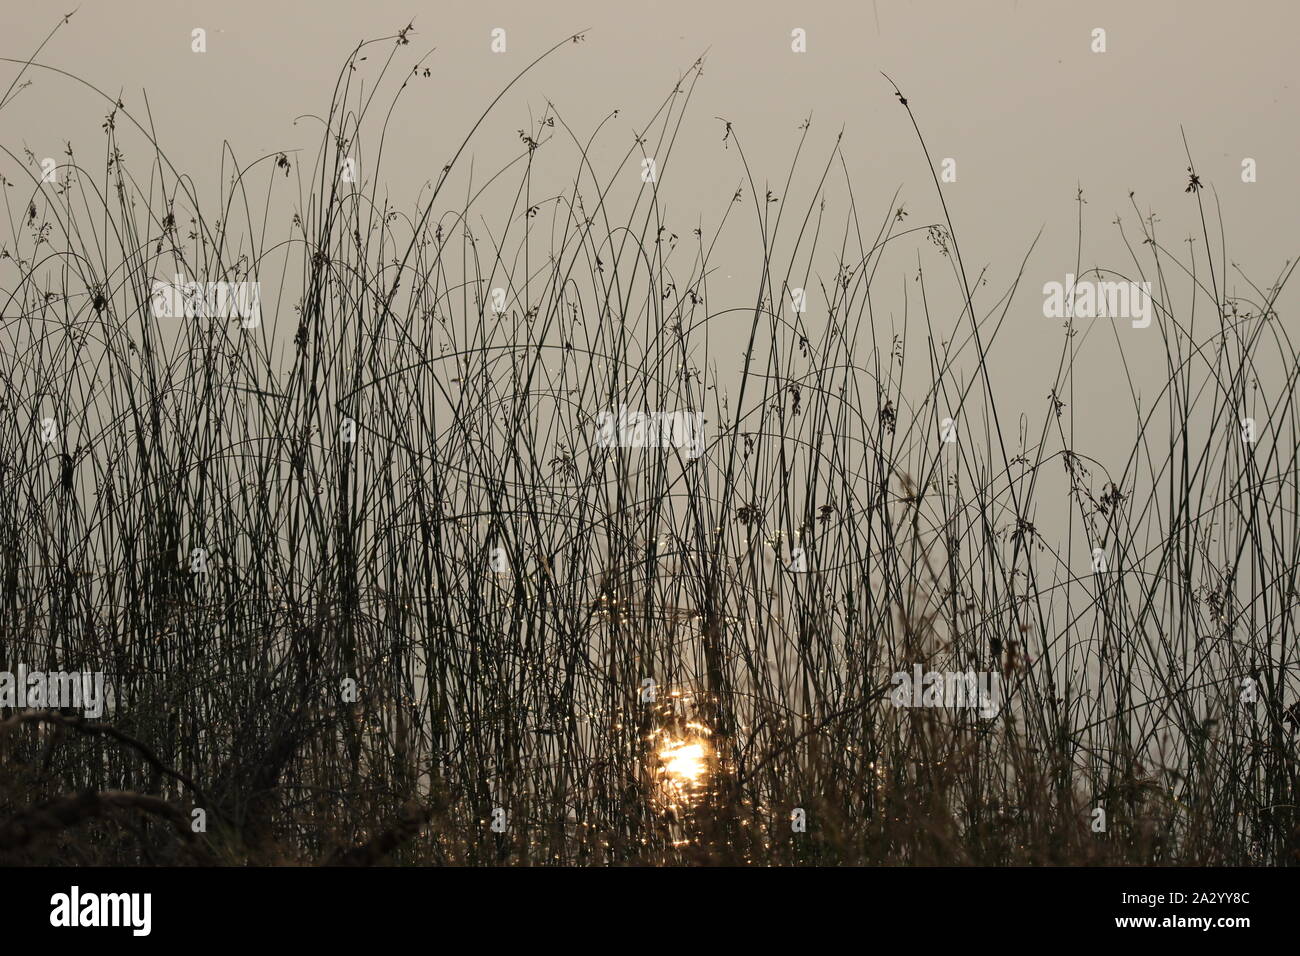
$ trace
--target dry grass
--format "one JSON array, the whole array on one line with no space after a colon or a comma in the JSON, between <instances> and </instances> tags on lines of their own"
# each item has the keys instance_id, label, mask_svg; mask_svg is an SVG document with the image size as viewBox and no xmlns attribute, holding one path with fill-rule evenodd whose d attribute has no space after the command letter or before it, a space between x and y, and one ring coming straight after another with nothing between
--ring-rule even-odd
<instances>
[{"instance_id":1,"label":"dry grass","mask_svg":"<svg viewBox=\"0 0 1300 956\"><path fill-rule=\"evenodd\" d=\"M970 282L951 221L909 225L893 196L873 234L855 200L822 205L841 166L837 142L816 162L808 128L784 188L752 180L742 130L719 129L745 180L707 228L662 219L675 135L700 73L690 69L615 168L596 170L588 143L552 106L492 181L505 209L495 229L450 195L471 148L453 143L436 187L409 216L388 206L377 161L353 184L339 170L401 113L409 32L361 46L341 72L318 153L257 159L205 209L139 114L106 96L106 161L70 157L56 189L12 152L0 296L0 663L107 673L116 711L100 721L19 714L0 726L0 861L25 863L372 862L483 864L1115 863L1286 864L1297 862L1293 615L1298 571L1296 353L1274 308L1288 275L1242 299L1224 292L1225 257L1176 258L1144 218L1133 277L1153 280L1168 369L1164 390L1134 406L1129 448L1090 455L1074 444L1076 341L1065 335L1052 396L1009 429L986 363L1018 290ZM175 275L264 283L263 326L151 318L148 285ZM891 707L888 676L916 665L1002 674L999 716ZM597 447L594 416L619 407L705 413L705 454ZM659 732L690 735L684 714L707 730L708 771L687 799L663 798ZM753 298L729 300L712 275L714 254L731 242L758 249ZM900 325L879 304L901 281L909 311ZM937 440L944 416L962 422L955 446ZM184 835L194 807L207 811L208 832ZM534 186L560 168L569 186L557 194ZM1243 416L1261 423L1254 445L1236 439ZM640 182L641 156L656 156L660 181ZM1109 572L1091 575L1086 556L1105 547ZM208 573L189 573L192 549L207 550ZM1244 677L1260 687L1256 705L1240 702ZM808 289L808 312L790 309L793 288ZM807 833L790 832L794 807L807 811ZM60 423L54 444L41 441L43 418ZM490 569L491 548L505 549L508 571ZM344 417L357 422L357 442L339 440ZM1091 831L1096 806L1107 810L1107 832ZM786 570L801 545L809 570Z\"/></svg>"}]
</instances>

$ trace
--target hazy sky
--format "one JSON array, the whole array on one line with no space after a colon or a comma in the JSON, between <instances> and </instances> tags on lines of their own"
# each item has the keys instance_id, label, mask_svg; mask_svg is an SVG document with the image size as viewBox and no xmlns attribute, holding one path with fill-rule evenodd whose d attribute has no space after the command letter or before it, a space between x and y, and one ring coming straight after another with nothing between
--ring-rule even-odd
<instances>
[{"instance_id":1,"label":"hazy sky","mask_svg":"<svg viewBox=\"0 0 1300 956\"><path fill-rule=\"evenodd\" d=\"M411 90L386 162L389 177L420 182L442 165L448 140L457 139L509 77L536 54L567 34L589 27L588 39L547 62L504 103L501 122L480 132L479 150L504 147L530 104L537 112L548 97L580 128L620 107L630 129L702 52L707 64L682 140L699 143L699 168L675 184L678 202L706 205L737 178L734 152L723 151L717 115L727 117L768 176L783 176L800 122L811 112L823 147L842 125L850 167L868 209L903 184L919 204L929 194L913 136L880 71L890 74L908 95L936 157L956 157L959 177L947 197L969 244L995 262L1018 251L1046 223L1048 240L1072 241L1075 183L1083 183L1098 230L1125 209L1130 188L1181 230L1185 160L1178 127L1182 124L1203 178L1219 186L1242 257L1272 267L1287 256L1300 186L1289 168L1300 151L1293 45L1300 12L1294 3L1220 3L834 2L479 2L222 0L202 3L88 0L40 57L138 105L144 89L164 143L183 169L212 163L223 139L242 157L312 142L317 129L292 124L301 113L324 111L339 67L358 39L389 35L413 19L412 51L434 48L431 80ZM86 141L100 132L77 118L101 115L101 106L62 80L31 73L37 83L0 118L5 143L22 138L39 154L67 138ZM4 3L0 54L29 55L64 10ZM1240 160L1257 158L1259 183L1240 183ZM190 30L208 30L208 53L190 53ZM1107 53L1090 53L1091 29L1107 29ZM507 53L489 52L492 28L507 30ZM791 53L790 30L807 30L807 53Z\"/></svg>"},{"instance_id":2,"label":"hazy sky","mask_svg":"<svg viewBox=\"0 0 1300 956\"><path fill-rule=\"evenodd\" d=\"M413 20L412 44L398 74L430 48L430 78L411 83L385 142L383 181L396 206L408 209L488 102L522 66L556 41L585 28L586 42L568 45L513 90L470 144L476 167L496 169L519 151L518 131L553 103L575 130L588 134L615 108L621 112L604 133L621 151L686 68L707 51L704 73L675 146L675 167L664 187L670 215L715 222L743 175L737 150L723 143L721 117L731 122L757 180L783 184L804 118L814 118L804 169L791 192L805 196L843 127L843 150L860 212L874 232L899 186L913 225L939 220L941 212L917 140L882 71L899 83L915 111L935 160L955 158L958 181L943 186L970 272L989 267L990 289L1005 287L1040 228L1044 232L992 364L1013 402L1040 404L1057 356L1061 324L1041 317L1042 286L1074 268L1078 185L1085 189L1084 266L1132 267L1113 222L1118 214L1136 232L1130 189L1143 215L1155 209L1166 244L1182 253L1201 224L1186 184L1183 128L1200 176L1223 207L1230 259L1266 287L1294 255L1300 184L1292 169L1300 147L1293 50L1300 9L1295 3L855 2L449 2L227 0L185 3L87 0L39 57L41 62L76 73L143 115L144 100L168 155L200 183L218 183L223 141L243 163L278 150L316 150L321 125L301 116L325 113L339 69L359 39L389 35ZM65 138L80 150L102 149L103 100L66 78L33 69L33 84L0 114L0 142L13 152L60 156ZM64 10L6 1L0 26L0 55L29 56ZM1164 354L1155 331L1121 331L1121 348L1137 363ZM1099 392L1106 392L1116 365L1098 355ZM207 53L191 52L191 29L207 30ZM1257 160L1258 182L1240 181L1244 157ZM507 52L490 51L492 29L506 30ZM916 261L911 251L889 263L901 277ZM791 30L806 30L807 53L791 51ZM1106 53L1091 51L1093 29L1106 30ZM753 301L752 283L736 293ZM1098 437L1112 425L1100 416Z\"/></svg>"}]
</instances>

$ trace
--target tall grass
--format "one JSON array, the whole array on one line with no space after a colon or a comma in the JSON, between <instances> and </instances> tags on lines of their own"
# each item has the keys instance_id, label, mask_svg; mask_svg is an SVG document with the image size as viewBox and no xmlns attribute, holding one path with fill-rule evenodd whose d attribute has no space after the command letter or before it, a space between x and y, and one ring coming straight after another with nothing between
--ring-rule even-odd
<instances>
[{"instance_id":1,"label":"tall grass","mask_svg":"<svg viewBox=\"0 0 1300 956\"><path fill-rule=\"evenodd\" d=\"M770 187L745 149L745 130L718 124L741 187L695 221L665 215L676 141L702 65L687 70L634 140L597 168L610 137L573 130L555 105L518 134L518 151L486 180L466 171L478 131L506 125L491 105L411 210L390 206L382 180L384 135L425 62L408 54L411 30L358 46L338 75L318 151L235 163L214 202L170 162L147 114L105 94L104 154L67 156L56 184L42 183L36 157L7 151L7 235L0 260L0 663L107 673L115 709L99 721L27 712L0 723L0 858L10 862L797 863L1296 863L1293 611L1298 573L1296 351L1275 308L1290 272L1239 297L1202 191L1186 199L1204 240L1179 258L1140 211L1125 276L1154 284L1164 387L1142 396L1125 364L1105 381L1079 376L1083 322L1066 322L1052 388L1037 407L1009 411L987 362L1000 335L1038 310L1037 289L991 289L969 270L935 179L936 220L913 226L893 195L873 225L838 148L804 126L785 183ZM173 276L263 283L263 325L152 318L149 285ZM892 707L889 675L918 665L1001 674L999 714ZM598 446L595 415L620 408L704 412L705 454ZM697 732L708 742L708 773L697 790L665 794L659 740ZM1093 455L1072 437L1094 389L1132 389L1133 413ZM752 253L743 298L714 273L721 249ZM19 60L7 99L47 68ZM185 827L195 806L207 812L207 832ZM947 417L960 423L957 443L939 440ZM1257 420L1257 442L1239 439L1243 417ZM193 549L206 550L208 573L191 573ZM358 182L343 181L347 157L361 158ZM807 833L791 832L794 807L807 811ZM1092 549L1106 552L1107 572L1091 572ZM931 162L916 126L918 170ZM637 174L652 155L656 181Z\"/></svg>"}]
</instances>

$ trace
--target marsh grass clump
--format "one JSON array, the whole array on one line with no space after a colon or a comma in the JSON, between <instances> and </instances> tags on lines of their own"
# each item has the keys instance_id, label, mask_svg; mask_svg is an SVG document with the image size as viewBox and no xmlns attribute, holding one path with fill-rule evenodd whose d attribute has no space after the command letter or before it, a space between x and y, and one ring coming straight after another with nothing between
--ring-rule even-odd
<instances>
[{"instance_id":1,"label":"marsh grass clump","mask_svg":"<svg viewBox=\"0 0 1300 956\"><path fill-rule=\"evenodd\" d=\"M970 275L938 188L932 221L890 196L874 227L846 181L838 140L821 146L807 122L783 186L759 180L741 128L718 131L741 176L737 192L692 221L667 214L676 138L702 70L697 61L628 142L573 131L554 103L515 136L514 153L486 180L465 170L475 135L497 123L499 100L448 154L414 209L393 206L383 185L381 140L426 61L407 62L410 29L358 46L340 72L316 153L273 153L243 165L205 202L135 105L104 95L103 157L69 153L57 186L42 182L36 159L7 151L3 196L10 225L0 267L0 665L106 673L114 706L101 720L0 706L0 860L7 862L445 864L1147 863L1292 864L1298 859L1293 622L1299 556L1295 352L1276 307L1293 265L1269 287L1230 293L1200 189L1186 199L1207 240L1179 259L1140 213L1133 277L1150 282L1164 371L1112 430L1121 445L1090 453L1072 437L1083 418L1080 324L1070 319L1040 407L1008 412L987 360L1012 323L1023 270L999 291ZM173 278L261 285L261 324L153 317L149 290ZM914 669L998 674L997 711L892 706L890 676ZM599 441L598 418L625 409L700 417L703 445ZM751 250L745 297L718 281L715 258ZM18 60L15 85L45 69ZM1133 381L1121 354L1112 388Z\"/></svg>"}]
</instances>

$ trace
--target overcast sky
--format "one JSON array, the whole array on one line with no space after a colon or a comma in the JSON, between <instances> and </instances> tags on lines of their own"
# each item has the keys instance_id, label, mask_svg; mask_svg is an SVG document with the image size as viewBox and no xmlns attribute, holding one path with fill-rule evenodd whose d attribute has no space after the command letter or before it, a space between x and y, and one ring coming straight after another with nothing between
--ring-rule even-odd
<instances>
[{"instance_id":1,"label":"overcast sky","mask_svg":"<svg viewBox=\"0 0 1300 956\"><path fill-rule=\"evenodd\" d=\"M782 185L804 120L813 115L808 163L791 191L807 194L842 127L844 155L857 203L874 230L899 186L913 225L941 218L923 155L882 71L903 87L936 159L955 158L958 180L943 187L971 272L988 267L991 287L1005 287L1040 228L1043 232L1008 330L997 343L992 365L1011 404L1041 405L1061 342L1060 324L1041 317L1042 284L1074 269L1078 185L1085 189L1084 264L1128 269L1132 263L1113 223L1118 215L1135 231L1130 190L1143 214L1156 210L1164 239L1175 250L1201 228L1193 197L1187 196L1183 129L1211 204L1222 203L1230 259L1266 287L1295 254L1300 178L1293 174L1300 147L1293 54L1300 9L1294 2L932 2L637 2L339 2L86 0L40 56L40 62L75 73L142 115L147 90L149 115L175 165L202 183L219 183L222 142L244 163L268 152L316 148L321 125L302 116L325 113L339 68L359 39L391 35L413 20L411 59L430 51L430 77L409 88L385 143L383 185L395 204L408 209L488 102L523 65L564 36L587 29L585 42L566 46L511 92L469 147L477 168L497 168L519 150L517 131L553 103L575 129L589 134L614 108L621 112L605 133L621 151L686 68L707 51L706 67L676 145L675 166L664 187L671 214L715 223L743 174L737 149L723 142L721 116L730 121L758 180ZM0 114L0 142L14 153L61 156L64 139L81 150L101 149L105 103L85 87L49 71L31 70L32 85ZM0 55L21 59L34 51L64 9L6 3L0 24ZM1094 337L1098 393L1112 392L1116 346L1140 363L1164 354L1155 330ZM191 30L207 30L207 53L191 52ZM1241 182L1241 162L1256 159L1258 182ZM489 49L494 28L506 30L506 53ZM900 277L916 262L914 251L891 262ZM806 30L806 54L790 49L794 29ZM1106 53L1091 52L1095 28L1106 30ZM1092 425L1099 439L1114 425L1100 414ZM752 298L753 285L738 282L737 299Z\"/></svg>"}]
</instances>

